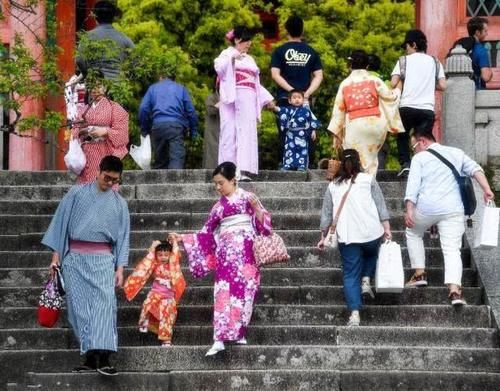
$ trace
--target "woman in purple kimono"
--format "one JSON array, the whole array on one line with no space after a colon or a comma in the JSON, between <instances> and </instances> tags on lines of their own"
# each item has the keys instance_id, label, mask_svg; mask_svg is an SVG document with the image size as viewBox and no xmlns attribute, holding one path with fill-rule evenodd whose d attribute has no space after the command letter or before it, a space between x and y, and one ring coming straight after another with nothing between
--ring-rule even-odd
<instances>
[{"instance_id":1,"label":"woman in purple kimono","mask_svg":"<svg viewBox=\"0 0 500 391\"><path fill-rule=\"evenodd\" d=\"M200 278L215 270L214 300L214 344L206 355L211 356L225 349L224 341L234 341L245 346L247 328L252 315L254 300L260 286L260 272L256 264L253 251L254 238L257 234L270 235L272 228L270 215L255 195L237 187L236 176L236 166L231 162L223 162L213 171L213 179L216 189L221 195L220 200L214 205L202 230L195 234L174 235L184 242L184 247L188 255L190 270L195 278Z\"/></svg>"},{"instance_id":2,"label":"woman in purple kimono","mask_svg":"<svg viewBox=\"0 0 500 391\"><path fill-rule=\"evenodd\" d=\"M220 120L221 126L219 142L219 163L229 161L235 163L240 170L256 174L258 173L258 154L257 121L260 121L262 108L274 99L265 88L260 85L259 69L253 58L248 53L251 43L252 35L250 31L244 27L237 27L225 36L233 45L223 50L214 61L214 66L220 80ZM242 176L241 180L249 180L248 176Z\"/></svg>"}]
</instances>

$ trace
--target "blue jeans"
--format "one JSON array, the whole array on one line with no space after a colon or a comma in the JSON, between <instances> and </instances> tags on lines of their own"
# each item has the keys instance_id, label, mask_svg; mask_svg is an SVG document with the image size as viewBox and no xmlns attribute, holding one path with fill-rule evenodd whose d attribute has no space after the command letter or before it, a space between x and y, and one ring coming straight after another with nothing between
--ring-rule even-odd
<instances>
[{"instance_id":1,"label":"blue jeans","mask_svg":"<svg viewBox=\"0 0 500 391\"><path fill-rule=\"evenodd\" d=\"M343 272L344 294L347 306L350 311L362 309L361 278L366 276L373 278L375 273L379 250L381 243L381 238L377 239L366 243L353 243L349 244L339 243L339 249L341 256L343 267Z\"/></svg>"},{"instance_id":2,"label":"blue jeans","mask_svg":"<svg viewBox=\"0 0 500 391\"><path fill-rule=\"evenodd\" d=\"M183 169L185 160L184 133L184 128L181 124L173 122L164 122L152 125L152 135L151 137L153 148L155 152L155 158L153 166L154 169Z\"/></svg>"}]
</instances>

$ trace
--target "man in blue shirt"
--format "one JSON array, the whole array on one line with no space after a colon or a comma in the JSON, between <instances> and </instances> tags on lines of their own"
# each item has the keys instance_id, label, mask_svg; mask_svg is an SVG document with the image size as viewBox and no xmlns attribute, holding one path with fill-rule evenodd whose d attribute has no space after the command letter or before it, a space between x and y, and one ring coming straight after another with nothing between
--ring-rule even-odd
<instances>
[{"instance_id":1,"label":"man in blue shirt","mask_svg":"<svg viewBox=\"0 0 500 391\"><path fill-rule=\"evenodd\" d=\"M186 129L190 130L191 139L198 135L198 118L187 89L183 86L173 81L171 77L160 77L160 81L150 86L142 100L139 110L139 119L142 136L151 134L153 147L155 152L154 169L183 169L185 160L184 134Z\"/></svg>"},{"instance_id":2,"label":"man in blue shirt","mask_svg":"<svg viewBox=\"0 0 500 391\"><path fill-rule=\"evenodd\" d=\"M404 199L406 208L405 218L407 247L411 265L415 272L406 285L408 287L418 287L427 286L427 275L425 271L425 252L423 238L425 231L434 224L438 226L444 261L444 283L448 286L451 305L462 305L466 303L462 295L461 283L462 275L462 263L460 250L465 229L464 224L464 207L458 183L451 169L429 150L436 152L449 161L462 176L473 177L479 184L483 192L484 201L493 200L494 196L481 167L460 149L438 144L431 132L424 129L416 128L411 138L412 148L416 153L412 160Z\"/></svg>"},{"instance_id":3,"label":"man in blue shirt","mask_svg":"<svg viewBox=\"0 0 500 391\"><path fill-rule=\"evenodd\" d=\"M488 23L487 19L480 17L472 17L467 24L468 35L476 40L472 50L471 56L475 83L478 90L486 88L486 83L490 81L492 77L492 72L490 66L490 62L488 53L483 44L488 34Z\"/></svg>"}]
</instances>

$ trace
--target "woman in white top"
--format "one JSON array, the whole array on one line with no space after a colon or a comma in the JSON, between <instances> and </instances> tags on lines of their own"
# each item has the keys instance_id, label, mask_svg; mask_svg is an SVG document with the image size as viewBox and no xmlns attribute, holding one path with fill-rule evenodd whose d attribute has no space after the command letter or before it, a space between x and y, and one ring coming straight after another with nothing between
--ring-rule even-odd
<instances>
[{"instance_id":1,"label":"woman in white top","mask_svg":"<svg viewBox=\"0 0 500 391\"><path fill-rule=\"evenodd\" d=\"M374 297L370 284L370 278L374 277L379 248L383 238L390 240L392 236L389 221L389 216L381 190L374 176L362 172L360 159L357 151L353 149L346 149L343 154L340 170L327 188L323 203L321 218L321 239L318 244L318 248L324 249L324 239L338 211L343 196L349 191L339 215L336 228L342 262L343 273L344 293L348 309L351 313L348 324L350 326L358 326L360 322L359 311L362 306L362 293Z\"/></svg>"}]
</instances>

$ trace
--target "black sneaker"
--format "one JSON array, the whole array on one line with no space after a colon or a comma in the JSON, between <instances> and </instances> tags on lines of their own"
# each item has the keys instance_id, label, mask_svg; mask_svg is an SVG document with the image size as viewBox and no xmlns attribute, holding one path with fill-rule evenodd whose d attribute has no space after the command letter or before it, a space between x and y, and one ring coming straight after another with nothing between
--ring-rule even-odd
<instances>
[{"instance_id":1,"label":"black sneaker","mask_svg":"<svg viewBox=\"0 0 500 391\"><path fill-rule=\"evenodd\" d=\"M96 368L84 364L73 368L72 371L72 373L82 373L95 372L96 370Z\"/></svg>"},{"instance_id":2,"label":"black sneaker","mask_svg":"<svg viewBox=\"0 0 500 391\"><path fill-rule=\"evenodd\" d=\"M112 366L102 366L104 367L97 368L97 372L105 376L114 376L118 375L118 373L116 369Z\"/></svg>"}]
</instances>

